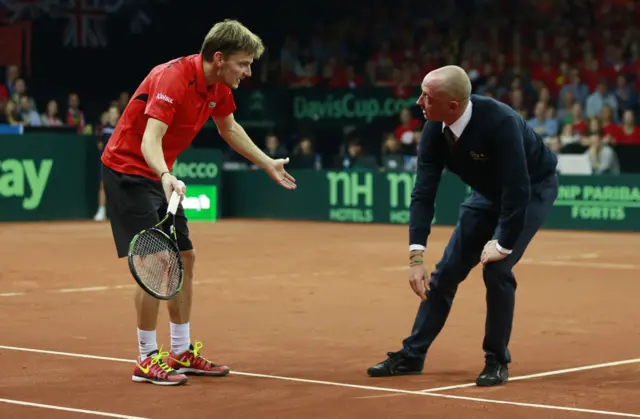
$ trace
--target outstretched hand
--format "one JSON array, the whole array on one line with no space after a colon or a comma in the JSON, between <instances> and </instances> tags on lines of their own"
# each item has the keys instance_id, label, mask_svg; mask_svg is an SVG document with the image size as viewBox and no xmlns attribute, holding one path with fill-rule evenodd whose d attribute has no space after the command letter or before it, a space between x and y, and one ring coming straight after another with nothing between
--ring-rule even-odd
<instances>
[{"instance_id":1,"label":"outstretched hand","mask_svg":"<svg viewBox=\"0 0 640 419\"><path fill-rule=\"evenodd\" d=\"M265 170L270 177L277 183L281 186L287 189L292 190L296 189L296 185L295 180L284 168L285 164L289 163L289 158L284 159L273 159L265 168Z\"/></svg>"}]
</instances>

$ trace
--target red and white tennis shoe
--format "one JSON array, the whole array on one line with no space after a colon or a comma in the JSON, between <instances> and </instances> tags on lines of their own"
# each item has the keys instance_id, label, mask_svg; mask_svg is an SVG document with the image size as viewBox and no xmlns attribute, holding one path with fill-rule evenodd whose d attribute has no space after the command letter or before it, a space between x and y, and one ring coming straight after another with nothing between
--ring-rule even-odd
<instances>
[{"instance_id":1,"label":"red and white tennis shoe","mask_svg":"<svg viewBox=\"0 0 640 419\"><path fill-rule=\"evenodd\" d=\"M167 352L162 352L162 346L160 349L152 352L143 361L137 360L132 379L135 382L146 382L158 385L172 386L173 385L181 385L187 382L187 376L176 371L165 363L166 362L162 359L170 354Z\"/></svg>"},{"instance_id":2,"label":"red and white tennis shoe","mask_svg":"<svg viewBox=\"0 0 640 419\"><path fill-rule=\"evenodd\" d=\"M203 346L202 342L196 341L195 345L190 345L190 349L181 354L170 354L167 360L167 365L179 373L187 375L214 376L224 376L228 374L230 370L228 366L218 365L200 355L199 351Z\"/></svg>"}]
</instances>

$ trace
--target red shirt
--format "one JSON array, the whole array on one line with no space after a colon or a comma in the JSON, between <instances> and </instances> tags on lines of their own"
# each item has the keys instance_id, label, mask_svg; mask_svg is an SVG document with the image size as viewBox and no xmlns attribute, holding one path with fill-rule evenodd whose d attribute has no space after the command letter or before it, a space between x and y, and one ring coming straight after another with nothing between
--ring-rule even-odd
<instances>
[{"instance_id":1,"label":"red shirt","mask_svg":"<svg viewBox=\"0 0 640 419\"><path fill-rule=\"evenodd\" d=\"M170 171L179 154L189 146L210 116L224 117L234 112L236 108L231 89L227 85L220 83L206 87L201 57L198 53L189 56L178 58L154 67L138 87L121 116L101 158L102 162L108 167L116 171L133 175L138 175L157 180L158 176L148 167L141 150L142 137L149 117L157 119L167 124L168 128L163 138L162 144L164 157Z\"/></svg>"},{"instance_id":2,"label":"red shirt","mask_svg":"<svg viewBox=\"0 0 640 419\"><path fill-rule=\"evenodd\" d=\"M616 144L636 145L640 145L640 126L635 126L632 132L628 134L625 132L622 126L619 126L619 130L616 134L615 140Z\"/></svg>"},{"instance_id":3,"label":"red shirt","mask_svg":"<svg viewBox=\"0 0 640 419\"><path fill-rule=\"evenodd\" d=\"M420 121L419 121L413 117L409 122L407 126L401 124L396 127L394 131L395 136L398 142L404 144L409 144L413 143L413 131L420 126Z\"/></svg>"}]
</instances>

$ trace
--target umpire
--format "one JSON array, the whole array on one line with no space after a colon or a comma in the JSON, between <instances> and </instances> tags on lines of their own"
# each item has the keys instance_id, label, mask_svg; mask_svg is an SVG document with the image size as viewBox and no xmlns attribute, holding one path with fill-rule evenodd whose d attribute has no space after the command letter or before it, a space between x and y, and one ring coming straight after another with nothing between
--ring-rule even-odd
<instances>
[{"instance_id":1,"label":"umpire","mask_svg":"<svg viewBox=\"0 0 640 419\"><path fill-rule=\"evenodd\" d=\"M471 94L471 83L464 70L456 66L447 66L435 70L426 75L421 86L422 93L418 101L426 120L420 142L416 183L412 194L409 233L410 244L409 281L413 290L422 300L410 335L404 339L402 350L388 353L386 360L368 369L369 376L380 377L421 373L428 350L442 328L449 314L458 286L478 263L482 263L487 307L484 342L485 366L475 382L479 386L501 385L508 380L508 364L512 361L508 347L514 314L516 281L512 270L549 213L558 194L558 181L556 175L557 158L538 135L516 111L496 100ZM423 256L433 217L436 193L444 167L456 174L472 188L472 194L460 207L459 219L441 258L427 283L428 276L423 265Z\"/></svg>"}]
</instances>

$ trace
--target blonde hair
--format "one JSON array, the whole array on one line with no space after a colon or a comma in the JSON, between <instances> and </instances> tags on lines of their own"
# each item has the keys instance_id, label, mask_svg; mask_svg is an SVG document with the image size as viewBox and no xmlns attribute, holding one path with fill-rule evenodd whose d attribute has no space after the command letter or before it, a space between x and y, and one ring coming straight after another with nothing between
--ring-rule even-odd
<instances>
[{"instance_id":1,"label":"blonde hair","mask_svg":"<svg viewBox=\"0 0 640 419\"><path fill-rule=\"evenodd\" d=\"M219 51L226 56L239 52L244 52L254 56L256 60L264 53L264 47L261 39L246 27L236 20L226 19L222 22L218 22L210 29L203 42L201 49L201 54L205 60L211 62L215 53Z\"/></svg>"}]
</instances>

